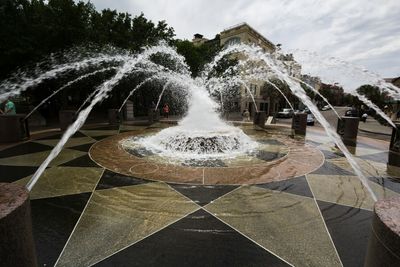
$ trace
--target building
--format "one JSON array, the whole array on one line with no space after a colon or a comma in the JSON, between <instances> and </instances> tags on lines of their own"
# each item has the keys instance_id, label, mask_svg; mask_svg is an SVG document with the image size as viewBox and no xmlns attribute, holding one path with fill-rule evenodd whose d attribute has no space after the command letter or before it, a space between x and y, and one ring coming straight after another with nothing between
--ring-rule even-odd
<instances>
[{"instance_id":1,"label":"building","mask_svg":"<svg viewBox=\"0 0 400 267\"><path fill-rule=\"evenodd\" d=\"M194 33L194 38L192 39L192 43L196 46L198 46L205 43L205 42L209 40L205 38L204 39L203 35L202 35L198 33L196 33L195 35Z\"/></svg>"},{"instance_id":2,"label":"building","mask_svg":"<svg viewBox=\"0 0 400 267\"><path fill-rule=\"evenodd\" d=\"M220 45L225 46L238 43L256 44L263 48L264 51L272 53L276 50L276 46L272 42L267 39L246 23L243 23L236 25L223 30L220 34Z\"/></svg>"},{"instance_id":3,"label":"building","mask_svg":"<svg viewBox=\"0 0 400 267\"><path fill-rule=\"evenodd\" d=\"M198 45L205 43L219 41L220 46L226 46L241 43L260 46L264 52L270 53L274 53L279 49L279 45L276 45L262 35L245 22L225 29L221 32L213 40L208 40L200 34L195 34L193 40L192 39L193 44ZM262 92L262 89L265 83L265 80L250 80L246 86L241 86L240 91L240 97L238 101L239 102L234 104L239 107L240 114L246 109L248 109L252 115L255 110L254 103L257 105L257 109L261 111L266 111L267 115L276 112L279 107L277 102L271 101L270 96ZM293 59L293 55L289 54L290 55L282 55L279 59L285 64L290 75L300 79L301 77L301 66ZM254 102L250 94L249 90L254 97ZM235 56L239 58L242 56L240 54ZM272 102L273 107L270 106Z\"/></svg>"}]
</instances>

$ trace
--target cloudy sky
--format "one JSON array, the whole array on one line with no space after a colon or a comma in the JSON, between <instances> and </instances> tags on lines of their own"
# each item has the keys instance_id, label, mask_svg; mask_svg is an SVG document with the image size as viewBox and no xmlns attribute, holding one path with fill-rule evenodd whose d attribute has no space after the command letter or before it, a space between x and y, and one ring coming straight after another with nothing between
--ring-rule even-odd
<instances>
[{"instance_id":1,"label":"cloudy sky","mask_svg":"<svg viewBox=\"0 0 400 267\"><path fill-rule=\"evenodd\" d=\"M400 76L400 0L235 0L90 0L99 9L110 8L136 15L143 12L146 17L154 21L164 20L175 29L177 37L190 40L194 33L201 33L207 38L212 38L225 28L245 21L275 44L280 43L285 50L296 49L305 49L324 55L334 56L362 66L385 77L395 77Z\"/></svg>"}]
</instances>

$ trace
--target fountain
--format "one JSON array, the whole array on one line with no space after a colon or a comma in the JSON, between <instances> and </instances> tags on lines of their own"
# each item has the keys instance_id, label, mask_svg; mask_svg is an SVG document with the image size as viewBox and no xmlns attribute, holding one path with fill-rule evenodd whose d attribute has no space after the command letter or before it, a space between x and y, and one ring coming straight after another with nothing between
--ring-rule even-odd
<instances>
[{"instance_id":1,"label":"fountain","mask_svg":"<svg viewBox=\"0 0 400 267\"><path fill-rule=\"evenodd\" d=\"M307 96L299 84L299 80L290 76L277 55L265 53L259 47L242 44L233 45L220 52L213 61L206 66L201 76L193 80L182 56L178 55L175 50L161 42L160 45L144 49L142 53L132 57L128 53L107 55L103 53L70 63L55 65L51 69L31 77L22 76L1 82L1 99L18 94L23 91L40 83L46 79L55 78L72 70L86 70L90 67L98 66L102 68L84 74L54 92L50 97L75 82L100 72L115 70L114 76L99 86L82 105L79 110L89 103L87 107L77 114L77 118L65 132L59 143L55 147L52 152L39 168L28 184L28 190L32 188L49 163L56 157L70 137L82 126L93 107L108 96L109 92L123 79L130 75L140 73L149 76L131 91L124 101L119 111L129 98L144 84L152 80L167 81L157 102L157 107L165 90L172 84L178 84L180 91L185 91L189 96L189 108L186 116L179 122L178 126L169 128L151 136L140 138L128 138L121 142L126 149L132 146L141 146L151 153L166 157L173 157L186 159L224 157L230 158L251 153L258 147L257 143L239 129L222 121L216 112L218 105L209 96L210 91L218 91L222 98L224 91L233 85L243 84L255 104L254 97L251 91L246 85L246 80L253 79L268 81L270 77L275 77L287 83L294 94L306 104L314 115L337 145L343 152L363 184L370 192L376 201L374 193L369 187L359 167L339 137ZM240 61L238 66L232 67L242 73L229 81L221 79L213 79L211 84L210 73L220 59L232 53L244 53L247 57ZM174 63L172 68L157 64L152 61L150 57L160 53L168 55ZM252 69L244 69L250 62L263 62ZM396 95L393 88L390 87L392 95ZM105 62L112 66L104 68ZM368 105L368 100L362 98ZM298 57L304 61L304 57ZM376 109L376 106L369 105Z\"/></svg>"},{"instance_id":2,"label":"fountain","mask_svg":"<svg viewBox=\"0 0 400 267\"><path fill-rule=\"evenodd\" d=\"M328 135L345 156L364 189L368 192L374 202L378 199L358 163L343 142L341 138L322 115L301 86L301 81L290 75L277 54L268 54L258 47L241 44L232 45L221 51L211 63L207 64L199 77L192 78L183 57L163 42L156 46L143 48L142 53L132 55L128 53L113 54L101 53L67 63L53 65L48 69L31 76L20 74L0 83L0 100L16 95L49 79L54 79L76 70L83 71L81 75L51 94L46 100L78 81L106 71L112 71L112 76L104 81L91 93L78 110L69 112L71 118L60 140L27 183L27 190L32 190L50 163L55 159L69 139L83 126L94 106L107 98L112 90L123 80L132 75L141 76L141 81L133 87L118 109L110 110L110 123L116 123L116 116L131 97L148 82L157 81L163 85L156 104L151 108L150 117L153 118L164 94L173 89L177 99L188 106L185 116L174 126L163 129L149 127L143 131L122 133L97 142L92 146L89 153L92 160L102 167L122 174L134 176L144 179L183 184L218 185L261 184L269 182L276 182L301 176L316 170L325 162L322 152L310 145L305 144L302 138L288 138L289 134L276 133L273 129L263 129L265 124L265 113L259 112L253 94L246 84L251 80L257 79L269 83L269 78L275 78L287 84L294 95L306 105L325 130ZM254 124L262 127L255 127L245 123L242 127L238 127L222 119L218 111L223 111L226 98L234 86L242 86L254 103L256 115ZM238 65L230 67L219 77L212 77L211 72L220 59L233 53L241 53L245 55ZM297 134L305 134L306 117L299 113L293 123L293 128ZM383 83L375 76L368 74L375 79L374 83L384 87L394 97L398 97L400 91ZM350 91L368 106L374 109L392 124L391 120L366 98ZM166 55L173 63L166 66L154 62L153 57L160 54ZM270 84L282 94L292 109L294 108L279 87ZM228 73L233 70L240 74L229 78ZM299 57L302 64L308 65L303 58ZM259 62L252 68L248 68L253 62ZM216 99L211 95L218 95Z\"/></svg>"}]
</instances>

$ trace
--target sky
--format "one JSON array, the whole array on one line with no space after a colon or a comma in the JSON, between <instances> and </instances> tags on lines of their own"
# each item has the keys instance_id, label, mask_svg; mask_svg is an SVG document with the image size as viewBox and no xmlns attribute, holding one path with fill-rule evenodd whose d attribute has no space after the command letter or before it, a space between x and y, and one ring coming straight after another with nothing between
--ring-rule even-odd
<instances>
[{"instance_id":1,"label":"sky","mask_svg":"<svg viewBox=\"0 0 400 267\"><path fill-rule=\"evenodd\" d=\"M306 50L317 53L323 56L333 56L363 67L385 78L400 76L400 0L91 0L98 10L108 8L137 15L143 12L147 18L155 22L164 20L174 28L177 38L191 40L194 33L199 33L210 39L224 29L242 22L246 22L268 39L276 44L280 43L285 51L296 49Z\"/></svg>"}]
</instances>

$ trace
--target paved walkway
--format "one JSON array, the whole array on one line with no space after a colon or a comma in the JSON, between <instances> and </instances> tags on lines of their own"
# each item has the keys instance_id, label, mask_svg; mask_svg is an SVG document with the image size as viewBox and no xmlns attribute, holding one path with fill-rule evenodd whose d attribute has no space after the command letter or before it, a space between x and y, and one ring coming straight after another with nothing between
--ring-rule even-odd
<instances>
[{"instance_id":1,"label":"paved walkway","mask_svg":"<svg viewBox=\"0 0 400 267\"><path fill-rule=\"evenodd\" d=\"M392 127L386 126L381 124L376 120L372 118L368 118L366 122L360 122L359 126L359 130L361 131L378 134L385 135L391 135L392 131Z\"/></svg>"}]
</instances>

